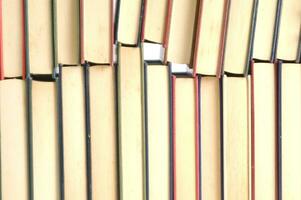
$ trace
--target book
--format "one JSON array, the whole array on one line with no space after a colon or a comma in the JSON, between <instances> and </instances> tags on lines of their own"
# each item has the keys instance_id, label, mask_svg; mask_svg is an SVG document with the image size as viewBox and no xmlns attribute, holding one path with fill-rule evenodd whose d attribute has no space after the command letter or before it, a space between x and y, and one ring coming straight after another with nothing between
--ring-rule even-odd
<instances>
[{"instance_id":1,"label":"book","mask_svg":"<svg viewBox=\"0 0 301 200\"><path fill-rule=\"evenodd\" d=\"M200 153L201 183L201 193L202 199L222 199L222 167L221 160L222 154L221 143L222 141L220 123L221 118L220 105L220 86L219 79L215 77L199 76L199 93L200 125Z\"/></svg>"},{"instance_id":2,"label":"book","mask_svg":"<svg viewBox=\"0 0 301 200\"><path fill-rule=\"evenodd\" d=\"M282 1L282 5L280 17L279 34L278 39L278 43L276 55L277 59L289 61L295 61L298 56L298 46L300 41L300 37L301 31L300 33L301 25L301 2L298 0L293 0L289 1Z\"/></svg>"},{"instance_id":3,"label":"book","mask_svg":"<svg viewBox=\"0 0 301 200\"><path fill-rule=\"evenodd\" d=\"M118 173L117 141L116 104L117 104L115 91L116 87L115 78L115 67L108 65L98 65L89 67L89 83L90 103L91 137L91 161L92 183L92 199L107 199L118 200L118 182L117 171Z\"/></svg>"},{"instance_id":4,"label":"book","mask_svg":"<svg viewBox=\"0 0 301 200\"><path fill-rule=\"evenodd\" d=\"M18 0L2 0L0 3L1 8L0 9L0 79L3 79L5 77L18 77L22 76L25 68L24 51L25 51L24 42L24 18L23 3Z\"/></svg>"},{"instance_id":5,"label":"book","mask_svg":"<svg viewBox=\"0 0 301 200\"><path fill-rule=\"evenodd\" d=\"M142 41L148 41L157 43L162 44L166 41L164 41L164 36L166 29L166 19L168 8L168 0L144 0L144 14L143 18L142 27L141 37Z\"/></svg>"},{"instance_id":6,"label":"book","mask_svg":"<svg viewBox=\"0 0 301 200\"><path fill-rule=\"evenodd\" d=\"M226 199L236 199L247 200L251 199L251 148L250 103L250 77L230 77L224 76L222 86L223 92L223 114L223 127L222 125L223 133L223 158L224 162L223 167L224 167L223 171L224 181L223 185L224 197ZM231 186L235 185L235 187Z\"/></svg>"},{"instance_id":7,"label":"book","mask_svg":"<svg viewBox=\"0 0 301 200\"><path fill-rule=\"evenodd\" d=\"M61 89L60 93L62 94L61 98L62 109L61 111L62 115L61 117L63 125L63 146L64 168L64 198L67 199L84 200L88 197L87 184L86 149L86 141L85 118L85 108L84 85L84 76L83 69L80 65L76 67L64 67L60 69Z\"/></svg>"},{"instance_id":8,"label":"book","mask_svg":"<svg viewBox=\"0 0 301 200\"><path fill-rule=\"evenodd\" d=\"M166 47L165 56L165 61L170 61L168 62L183 64L188 64L191 68L193 53L193 45L195 33L195 20L197 13L198 0L186 1L188 0L169 0L168 6L167 21L167 27L165 33L166 40L165 41L165 49Z\"/></svg>"},{"instance_id":9,"label":"book","mask_svg":"<svg viewBox=\"0 0 301 200\"><path fill-rule=\"evenodd\" d=\"M113 25L113 0L104 0L100 1L96 0L80 0L81 32L81 63L88 61L93 63L104 64L112 64L113 62ZM132 22L130 22L132 26Z\"/></svg>"},{"instance_id":10,"label":"book","mask_svg":"<svg viewBox=\"0 0 301 200\"><path fill-rule=\"evenodd\" d=\"M32 87L31 91L32 101L32 132L33 170L33 192L34 190L33 199L60 199L60 187L59 148L58 131L57 108L56 82L51 82L39 80L32 80Z\"/></svg>"},{"instance_id":11,"label":"book","mask_svg":"<svg viewBox=\"0 0 301 200\"><path fill-rule=\"evenodd\" d=\"M144 198L145 194L144 175L145 173L144 168L145 164L144 147L144 138L143 107L143 67L141 51L140 47L125 47L118 43L118 56L117 79L117 91L118 107L117 111L118 115L118 131L119 153L119 177L120 199L127 199L140 200Z\"/></svg>"},{"instance_id":12,"label":"book","mask_svg":"<svg viewBox=\"0 0 301 200\"><path fill-rule=\"evenodd\" d=\"M170 199L172 195L172 187L170 179L172 174L171 165L171 127L171 110L170 106L171 94L171 75L169 66L160 64L152 64L145 63L145 77L144 75L145 83L145 118L146 130L145 134L146 158L147 165L146 166L146 182L148 193L148 199L153 200L161 200Z\"/></svg>"},{"instance_id":13,"label":"book","mask_svg":"<svg viewBox=\"0 0 301 200\"><path fill-rule=\"evenodd\" d=\"M222 63L223 55L225 44L225 38L227 21L230 2L229 0L223 1L215 1L201 0L200 5L198 12L197 29L196 34L193 64L194 69L194 73L208 75L215 75L219 77L221 73L222 67Z\"/></svg>"},{"instance_id":14,"label":"book","mask_svg":"<svg viewBox=\"0 0 301 200\"><path fill-rule=\"evenodd\" d=\"M61 64L76 65L80 64L80 41L79 43L80 35L80 30L79 26L80 22L79 5L79 0L66 0L62 1L58 0L53 0L53 28L55 47L55 57L56 57L55 61L56 67L59 62Z\"/></svg>"},{"instance_id":15,"label":"book","mask_svg":"<svg viewBox=\"0 0 301 200\"><path fill-rule=\"evenodd\" d=\"M252 57L257 60L265 61L269 61L273 62L275 58L276 49L278 33L279 21L279 15L281 8L281 0L270 0L266 1L258 1L258 9L256 19L256 26L254 34L254 40L253 55Z\"/></svg>"},{"instance_id":16,"label":"book","mask_svg":"<svg viewBox=\"0 0 301 200\"><path fill-rule=\"evenodd\" d=\"M198 121L199 116L197 104L198 100L198 80L197 78L173 76L172 81L172 89L173 123L173 153L174 191L174 198L179 200L186 199L200 199L200 187L199 182L200 178L199 167L199 125Z\"/></svg>"},{"instance_id":17,"label":"book","mask_svg":"<svg viewBox=\"0 0 301 200\"><path fill-rule=\"evenodd\" d=\"M232 0L230 4L229 16L228 20L225 49L223 64L223 71L234 74L242 74L247 75L249 71L249 63L251 59L252 55L252 50L253 44L255 23L258 3L258 0L248 1ZM240 13L244 13L243 15Z\"/></svg>"},{"instance_id":18,"label":"book","mask_svg":"<svg viewBox=\"0 0 301 200\"><path fill-rule=\"evenodd\" d=\"M301 140L300 131L301 126L299 120L301 116L301 108L299 103L301 100L300 83L301 85L301 64L295 64L289 63L285 64L280 62L278 65L278 95L278 141L278 175L279 179L278 192L279 198L286 199L297 199L301 196L301 192L299 189L301 185L301 174L300 172L301 160L298 153L301 149L299 141Z\"/></svg>"},{"instance_id":19,"label":"book","mask_svg":"<svg viewBox=\"0 0 301 200\"><path fill-rule=\"evenodd\" d=\"M33 74L52 74L54 66L54 56L53 51L54 45L53 36L52 31L53 33L52 17L53 19L52 6L52 0L25 0L25 8L26 32L26 61L28 66L28 71Z\"/></svg>"},{"instance_id":20,"label":"book","mask_svg":"<svg viewBox=\"0 0 301 200\"><path fill-rule=\"evenodd\" d=\"M277 103L276 76L276 72L277 70L275 64L269 63L253 63L251 66L251 107L252 127L251 138L252 148L252 195L254 199L277 199L277 169L277 134L276 114L277 112L276 107Z\"/></svg>"},{"instance_id":21,"label":"book","mask_svg":"<svg viewBox=\"0 0 301 200\"><path fill-rule=\"evenodd\" d=\"M143 13L143 0L137 0L127 1L119 0L117 1L116 10L116 16L115 27L116 25L115 34L115 40L121 43L134 46L138 46L139 41L140 43L141 25L142 21L141 20Z\"/></svg>"},{"instance_id":22,"label":"book","mask_svg":"<svg viewBox=\"0 0 301 200\"><path fill-rule=\"evenodd\" d=\"M25 80L13 79L8 79L0 81L0 123L1 145L0 144L1 152L1 199L22 199L26 200L29 199L29 194L28 151L27 128L27 121L26 117L27 113L26 106L26 85Z\"/></svg>"}]
</instances>

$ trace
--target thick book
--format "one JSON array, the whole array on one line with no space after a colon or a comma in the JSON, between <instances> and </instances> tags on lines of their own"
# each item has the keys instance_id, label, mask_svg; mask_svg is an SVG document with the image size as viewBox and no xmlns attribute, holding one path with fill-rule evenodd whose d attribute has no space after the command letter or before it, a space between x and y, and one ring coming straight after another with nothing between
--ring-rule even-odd
<instances>
[{"instance_id":1,"label":"thick book","mask_svg":"<svg viewBox=\"0 0 301 200\"><path fill-rule=\"evenodd\" d=\"M108 65L97 65L88 67L89 72L86 74L89 92L90 109L89 111L90 115L91 135L91 160L92 192L92 199L103 199L118 200L118 164L117 149L118 151L117 142L117 125L116 121L117 117L116 112L116 92L115 67Z\"/></svg>"},{"instance_id":2,"label":"thick book","mask_svg":"<svg viewBox=\"0 0 301 200\"><path fill-rule=\"evenodd\" d=\"M301 150L300 142L301 138L300 131L301 125L300 121L301 115L301 108L300 104L301 98L301 64L290 64L292 63L285 64L280 62L278 65L277 81L278 89L278 131L277 129L278 136L277 140L278 148L278 175L279 179L278 190L278 195L280 199L296 199L300 198L301 194L300 188L301 184L301 174L300 170L301 164L301 160L299 154Z\"/></svg>"},{"instance_id":3,"label":"thick book","mask_svg":"<svg viewBox=\"0 0 301 200\"><path fill-rule=\"evenodd\" d=\"M173 179L174 199L182 200L189 199L200 199L200 186L199 145L199 120L198 103L198 81L197 77L193 78L191 77L178 75L172 77L172 96L173 136Z\"/></svg>"},{"instance_id":4,"label":"thick book","mask_svg":"<svg viewBox=\"0 0 301 200\"><path fill-rule=\"evenodd\" d=\"M277 199L277 156L277 130L276 117L277 109L276 111L277 99L276 80L277 76L276 72L277 70L275 64L269 63L252 63L251 68L251 116L252 120L251 124L252 128L251 136L252 152L252 199Z\"/></svg>"},{"instance_id":5,"label":"thick book","mask_svg":"<svg viewBox=\"0 0 301 200\"><path fill-rule=\"evenodd\" d=\"M26 60L28 67L28 71L33 74L52 74L54 65L54 51L53 28L53 21L52 0L25 0L25 17L26 35Z\"/></svg>"},{"instance_id":6,"label":"thick book","mask_svg":"<svg viewBox=\"0 0 301 200\"><path fill-rule=\"evenodd\" d=\"M222 199L222 165L221 161L222 153L221 145L222 141L221 132L220 122L221 118L220 105L221 104L220 97L220 82L218 78L214 77L199 76L199 94L199 99L200 127L200 170L201 177L200 181L201 189L201 199Z\"/></svg>"},{"instance_id":7,"label":"thick book","mask_svg":"<svg viewBox=\"0 0 301 200\"><path fill-rule=\"evenodd\" d=\"M256 19L256 24L254 36L254 42L253 53L252 58L257 60L274 62L277 44L278 32L280 15L282 0L267 0L263 1L258 1L258 9Z\"/></svg>"},{"instance_id":8,"label":"thick book","mask_svg":"<svg viewBox=\"0 0 301 200\"><path fill-rule=\"evenodd\" d=\"M117 79L117 91L118 107L117 111L118 115L118 131L119 153L119 179L120 199L125 199L140 200L145 198L144 171L145 160L144 155L144 133L143 110L143 64L141 50L139 47L125 47L118 43L118 56Z\"/></svg>"},{"instance_id":9,"label":"thick book","mask_svg":"<svg viewBox=\"0 0 301 200\"><path fill-rule=\"evenodd\" d=\"M222 88L223 110L223 124L222 128L223 130L223 171L224 181L223 185L224 197L226 199L230 199L251 200L251 128L250 124L251 120L250 113L250 77L231 77L223 76Z\"/></svg>"},{"instance_id":10,"label":"thick book","mask_svg":"<svg viewBox=\"0 0 301 200\"><path fill-rule=\"evenodd\" d=\"M282 5L280 17L279 34L278 39L278 43L276 55L276 58L281 60L290 61L295 61L298 56L298 48L300 40L301 28L301 1L297 0L293 0L287 1L283 0Z\"/></svg>"},{"instance_id":11,"label":"thick book","mask_svg":"<svg viewBox=\"0 0 301 200\"><path fill-rule=\"evenodd\" d=\"M29 200L29 193L28 152L27 127L26 93L26 85L25 80L13 79L9 79L0 81L0 117L1 151L1 199L20 199Z\"/></svg>"},{"instance_id":12,"label":"thick book","mask_svg":"<svg viewBox=\"0 0 301 200\"><path fill-rule=\"evenodd\" d=\"M193 43L194 43L196 19L198 4L198 0L189 0L191 1L183 0L168 0L168 6L167 21L165 35L165 40L164 44L166 49L165 52L165 60L174 63L185 64L192 65L193 53Z\"/></svg>"},{"instance_id":13,"label":"thick book","mask_svg":"<svg viewBox=\"0 0 301 200\"><path fill-rule=\"evenodd\" d=\"M220 1L201 0L198 12L197 25L195 44L194 51L193 65L194 69L194 73L206 75L215 75L219 77L221 75L223 56L225 45L225 39L227 22L230 3L230 0Z\"/></svg>"},{"instance_id":14,"label":"thick book","mask_svg":"<svg viewBox=\"0 0 301 200\"><path fill-rule=\"evenodd\" d=\"M33 192L33 199L41 199L56 200L60 199L60 170L59 163L60 159L59 148L59 135L57 109L57 97L56 82L50 80L31 80L31 90L30 92L32 105L31 107L32 139L32 148Z\"/></svg>"},{"instance_id":15,"label":"thick book","mask_svg":"<svg viewBox=\"0 0 301 200\"><path fill-rule=\"evenodd\" d=\"M171 127L172 129L171 120L171 72L169 66L160 64L145 63L144 69L145 105L145 124L146 128L145 135L146 161L146 175L147 199L152 200L165 200L172 199L171 170L172 165L171 160Z\"/></svg>"},{"instance_id":16,"label":"thick book","mask_svg":"<svg viewBox=\"0 0 301 200\"><path fill-rule=\"evenodd\" d=\"M87 199L88 194L87 183L86 152L86 141L85 118L84 74L81 65L76 67L64 67L60 69L60 79L61 85L60 89L61 97L60 101L61 103L61 118L63 125L63 141L64 173L64 199L84 200Z\"/></svg>"},{"instance_id":17,"label":"thick book","mask_svg":"<svg viewBox=\"0 0 301 200\"><path fill-rule=\"evenodd\" d=\"M249 71L249 65L252 55L253 42L254 38L254 33L258 3L258 0L250 1L232 0L230 4L228 21L227 28L225 48L223 63L223 71L234 74L242 74L247 75Z\"/></svg>"},{"instance_id":18,"label":"thick book","mask_svg":"<svg viewBox=\"0 0 301 200\"><path fill-rule=\"evenodd\" d=\"M168 10L168 0L144 0L144 9L142 25L141 38L142 41L148 41L161 44L164 44L164 37L166 29L166 18Z\"/></svg>"},{"instance_id":19,"label":"thick book","mask_svg":"<svg viewBox=\"0 0 301 200\"><path fill-rule=\"evenodd\" d=\"M116 5L115 26L115 42L120 42L120 43L129 45L134 46L138 46L139 43L141 39L141 30L142 22L143 10L144 0L130 0L132 1L117 0Z\"/></svg>"},{"instance_id":20,"label":"thick book","mask_svg":"<svg viewBox=\"0 0 301 200\"><path fill-rule=\"evenodd\" d=\"M76 65L80 64L80 27L79 29L80 21L79 4L79 0L53 0L53 30L55 47L55 61L56 67L59 62L61 64Z\"/></svg>"},{"instance_id":21,"label":"thick book","mask_svg":"<svg viewBox=\"0 0 301 200\"><path fill-rule=\"evenodd\" d=\"M114 30L113 21L113 0L80 0L80 26L81 54L81 63L88 61L93 63L104 64L113 64L113 34ZM130 21L126 21L126 27L130 27L134 25L130 18ZM128 13L123 17L127 18L132 16L132 10ZM127 2L127 6L130 7L130 2ZM121 31L127 31L126 29Z\"/></svg>"},{"instance_id":22,"label":"thick book","mask_svg":"<svg viewBox=\"0 0 301 200\"><path fill-rule=\"evenodd\" d=\"M25 60L24 54L25 50L24 41L24 14L23 5L22 1L18 0L2 0L0 3L0 79L3 79L5 77L19 77L24 75L25 65Z\"/></svg>"}]
</instances>

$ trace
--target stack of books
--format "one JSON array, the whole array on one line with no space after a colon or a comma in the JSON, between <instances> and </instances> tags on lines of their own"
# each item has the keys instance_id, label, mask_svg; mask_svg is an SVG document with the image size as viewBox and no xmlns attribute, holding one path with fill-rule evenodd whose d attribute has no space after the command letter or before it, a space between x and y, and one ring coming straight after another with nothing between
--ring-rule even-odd
<instances>
[{"instance_id":1,"label":"stack of books","mask_svg":"<svg viewBox=\"0 0 301 200\"><path fill-rule=\"evenodd\" d=\"M0 199L5 200L162 200L301 200L301 133L301 0L295 0L115 0L32 0L0 0Z\"/></svg>"}]
</instances>

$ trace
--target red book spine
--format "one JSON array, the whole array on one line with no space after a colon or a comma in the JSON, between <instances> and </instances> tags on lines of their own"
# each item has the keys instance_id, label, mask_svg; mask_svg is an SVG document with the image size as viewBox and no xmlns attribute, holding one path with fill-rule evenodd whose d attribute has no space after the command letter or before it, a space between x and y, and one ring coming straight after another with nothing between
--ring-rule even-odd
<instances>
[{"instance_id":1,"label":"red book spine","mask_svg":"<svg viewBox=\"0 0 301 200\"><path fill-rule=\"evenodd\" d=\"M3 44L2 29L2 0L0 0L0 80L3 80L4 79L3 64Z\"/></svg>"},{"instance_id":2,"label":"red book spine","mask_svg":"<svg viewBox=\"0 0 301 200\"><path fill-rule=\"evenodd\" d=\"M199 200L200 198L200 177L200 170L199 172L200 166L200 141L200 132L199 119L200 115L199 110L199 80L197 76L193 79L195 79L195 100L196 110L195 117L196 121L195 125L196 141L195 153L196 165L196 200Z\"/></svg>"}]
</instances>

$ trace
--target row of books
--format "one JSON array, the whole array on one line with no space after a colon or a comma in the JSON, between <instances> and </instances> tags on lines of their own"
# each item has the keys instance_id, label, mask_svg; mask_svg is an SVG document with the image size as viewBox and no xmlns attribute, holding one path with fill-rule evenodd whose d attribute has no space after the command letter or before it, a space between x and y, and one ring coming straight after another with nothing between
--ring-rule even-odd
<instances>
[{"instance_id":1,"label":"row of books","mask_svg":"<svg viewBox=\"0 0 301 200\"><path fill-rule=\"evenodd\" d=\"M54 66L60 63L66 65L78 65L87 62L99 64L112 64L114 59L114 45L117 41L132 46L137 46L142 41L158 44L165 50L163 58L164 63L168 62L186 64L193 68L193 74L214 75L220 77L223 72L248 75L251 59L274 62L278 59L295 62L300 62L301 48L301 14L300 0L267 0L263 1L255 0L242 1L238 0L211 1L207 0L135 0L128 1L118 0L115 6L114 0L66 0L62 1L52 0L1 0L0 36L1 46L0 78L18 77L26 74L52 74Z\"/></svg>"},{"instance_id":2,"label":"row of books","mask_svg":"<svg viewBox=\"0 0 301 200\"><path fill-rule=\"evenodd\" d=\"M301 195L300 151L301 87L301 64L285 63L263 63L251 62L251 75L244 77L222 76L221 78L209 76L193 76L185 74L171 74L171 64L143 62L141 48L118 45L118 65L112 66L106 65L60 66L58 77L36 75L29 79L4 79L0 83L1 183L1 199L70 199L74 200L95 199L129 199L133 200L150 199L238 199L242 200L259 199L299 199Z\"/></svg>"}]
</instances>

